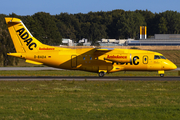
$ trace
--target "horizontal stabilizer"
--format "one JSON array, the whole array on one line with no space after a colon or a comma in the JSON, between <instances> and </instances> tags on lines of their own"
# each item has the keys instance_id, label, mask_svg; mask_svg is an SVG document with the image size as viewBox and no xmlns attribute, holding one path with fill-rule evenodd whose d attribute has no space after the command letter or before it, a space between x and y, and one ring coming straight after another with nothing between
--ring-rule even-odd
<instances>
[{"instance_id":1,"label":"horizontal stabilizer","mask_svg":"<svg viewBox=\"0 0 180 120\"><path fill-rule=\"evenodd\" d=\"M26 60L27 64L28 63L39 65L42 65L43 63L38 62L30 60Z\"/></svg>"},{"instance_id":2,"label":"horizontal stabilizer","mask_svg":"<svg viewBox=\"0 0 180 120\"><path fill-rule=\"evenodd\" d=\"M17 57L21 57L23 55L20 53L7 53L7 55Z\"/></svg>"}]
</instances>

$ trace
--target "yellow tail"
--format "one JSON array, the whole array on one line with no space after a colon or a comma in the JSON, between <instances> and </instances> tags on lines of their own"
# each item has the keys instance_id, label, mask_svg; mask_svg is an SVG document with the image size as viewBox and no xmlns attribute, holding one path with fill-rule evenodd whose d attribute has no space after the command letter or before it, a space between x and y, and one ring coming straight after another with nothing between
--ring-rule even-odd
<instances>
[{"instance_id":1,"label":"yellow tail","mask_svg":"<svg viewBox=\"0 0 180 120\"><path fill-rule=\"evenodd\" d=\"M51 48L47 48L50 46L43 44L37 40L37 39L32 36L32 35L20 19L8 17L6 17L5 19L6 21L7 26L8 24L8 29L9 31L13 42L17 53L34 52L36 52L40 50L51 49L56 49L51 46Z\"/></svg>"}]
</instances>

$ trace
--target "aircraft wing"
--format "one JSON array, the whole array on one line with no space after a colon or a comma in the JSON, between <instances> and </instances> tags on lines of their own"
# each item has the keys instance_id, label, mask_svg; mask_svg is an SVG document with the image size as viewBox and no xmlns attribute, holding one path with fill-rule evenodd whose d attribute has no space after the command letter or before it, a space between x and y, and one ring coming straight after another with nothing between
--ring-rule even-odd
<instances>
[{"instance_id":1,"label":"aircraft wing","mask_svg":"<svg viewBox=\"0 0 180 120\"><path fill-rule=\"evenodd\" d=\"M99 48L101 49L96 49L96 51L94 53L95 56L97 57L109 52L115 49L113 48Z\"/></svg>"},{"instance_id":2,"label":"aircraft wing","mask_svg":"<svg viewBox=\"0 0 180 120\"><path fill-rule=\"evenodd\" d=\"M101 49L96 49L96 51L110 51L115 49L113 48L99 48Z\"/></svg>"}]
</instances>

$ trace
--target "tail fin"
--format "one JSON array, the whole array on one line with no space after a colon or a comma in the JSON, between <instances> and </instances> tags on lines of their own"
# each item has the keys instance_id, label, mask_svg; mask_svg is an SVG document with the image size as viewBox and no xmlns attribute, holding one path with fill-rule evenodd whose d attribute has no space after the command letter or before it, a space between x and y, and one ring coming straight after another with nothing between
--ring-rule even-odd
<instances>
[{"instance_id":1,"label":"tail fin","mask_svg":"<svg viewBox=\"0 0 180 120\"><path fill-rule=\"evenodd\" d=\"M40 42L35 38L32 35L28 30L21 20L16 18L14 18L7 17L5 18L6 22L7 26L8 24L8 29L9 31L13 42L17 53L33 52L37 52L40 48L42 46L47 46L49 45L45 45Z\"/></svg>"}]
</instances>

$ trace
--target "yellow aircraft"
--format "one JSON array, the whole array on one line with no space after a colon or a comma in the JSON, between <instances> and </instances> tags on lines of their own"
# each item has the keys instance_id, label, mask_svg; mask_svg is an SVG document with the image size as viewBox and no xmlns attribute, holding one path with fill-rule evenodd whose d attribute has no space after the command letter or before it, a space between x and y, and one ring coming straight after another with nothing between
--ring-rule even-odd
<instances>
[{"instance_id":1,"label":"yellow aircraft","mask_svg":"<svg viewBox=\"0 0 180 120\"><path fill-rule=\"evenodd\" d=\"M116 49L106 48L102 49L92 48L86 48L74 49L66 48L51 46L43 44L33 37L26 27L20 19L7 17L5 19L13 42L17 53L8 53L8 55L13 56L24 59L29 63L36 64L41 64L49 66L63 69L76 70L80 70L85 71L94 72L98 73L100 77L103 77L106 73L110 73L120 71L158 71L158 73L162 78L164 75L164 71L169 70L173 70L177 68L177 66L169 60L165 58L162 54L155 52L142 50L128 49Z\"/></svg>"}]
</instances>

